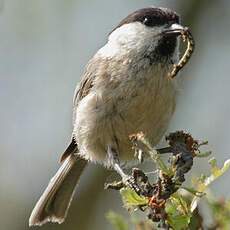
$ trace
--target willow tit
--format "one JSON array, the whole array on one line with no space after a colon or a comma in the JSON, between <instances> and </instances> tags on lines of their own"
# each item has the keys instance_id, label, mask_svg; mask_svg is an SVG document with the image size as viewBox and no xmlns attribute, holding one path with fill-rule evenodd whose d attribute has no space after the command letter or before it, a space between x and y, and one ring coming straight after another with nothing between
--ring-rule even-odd
<instances>
[{"instance_id":1,"label":"willow tit","mask_svg":"<svg viewBox=\"0 0 230 230\"><path fill-rule=\"evenodd\" d=\"M179 54L179 35L177 31L184 28L180 25L179 16L170 9L149 7L135 11L122 20L119 24L109 35L107 43L94 55L87 65L79 85L76 89L73 103L73 130L71 142L61 158L62 165L49 184L33 210L29 220L29 225L41 225L47 222L53 222L62 223L66 217L73 195L75 188L84 169L89 162L99 163L109 168L113 168L121 175L123 180L127 179L120 163L133 161L134 155L128 135L142 131L151 143L155 145L160 141L167 128L175 108L177 89L175 80L169 78L168 74L174 63L178 62Z\"/></svg>"}]
</instances>

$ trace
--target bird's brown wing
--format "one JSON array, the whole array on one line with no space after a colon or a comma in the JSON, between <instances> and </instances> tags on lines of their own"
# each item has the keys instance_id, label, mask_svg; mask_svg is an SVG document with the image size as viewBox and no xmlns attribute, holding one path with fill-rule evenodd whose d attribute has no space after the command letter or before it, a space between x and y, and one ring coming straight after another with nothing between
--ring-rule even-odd
<instances>
[{"instance_id":1,"label":"bird's brown wing","mask_svg":"<svg viewBox=\"0 0 230 230\"><path fill-rule=\"evenodd\" d=\"M100 73L103 67L103 71L105 71L105 67L104 60L100 58L96 57L93 57L89 62L84 73L82 78L80 82L77 86L75 90L73 101L73 122L75 122L76 116L76 109L78 104L81 99L88 95L89 91L93 88L94 80L99 70ZM75 153L78 151L77 144L73 137L73 135L70 143L65 151L62 155L60 161L61 162L63 162L70 154Z\"/></svg>"}]
</instances>

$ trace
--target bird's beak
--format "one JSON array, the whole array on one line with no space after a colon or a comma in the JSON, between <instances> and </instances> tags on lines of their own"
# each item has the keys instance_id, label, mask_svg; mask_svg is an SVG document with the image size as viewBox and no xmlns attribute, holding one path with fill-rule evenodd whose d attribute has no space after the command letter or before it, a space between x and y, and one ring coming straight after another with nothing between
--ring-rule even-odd
<instances>
[{"instance_id":1,"label":"bird's beak","mask_svg":"<svg viewBox=\"0 0 230 230\"><path fill-rule=\"evenodd\" d=\"M172 24L169 28L166 28L163 32L162 31L163 35L170 36L177 36L181 35L181 34L185 29L186 28L180 25L175 23L176 24Z\"/></svg>"}]
</instances>

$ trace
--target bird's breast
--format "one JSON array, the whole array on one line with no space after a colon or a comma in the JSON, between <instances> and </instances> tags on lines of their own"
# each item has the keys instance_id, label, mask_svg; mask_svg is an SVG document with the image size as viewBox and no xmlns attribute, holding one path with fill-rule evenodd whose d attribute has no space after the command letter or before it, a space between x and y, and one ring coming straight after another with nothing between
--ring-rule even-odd
<instances>
[{"instance_id":1,"label":"bird's breast","mask_svg":"<svg viewBox=\"0 0 230 230\"><path fill-rule=\"evenodd\" d=\"M174 83L160 72L148 71L140 76L136 75L134 78L115 86L111 91L110 87L99 88L84 98L79 104L76 116L77 120L74 133L81 153L85 158L95 161L100 161L106 164L107 150L109 144L118 151L121 160L130 160L133 156L133 152L131 144L129 140L129 135L142 131L151 142L154 145L158 143L167 128L169 122L175 107L175 96L176 92Z\"/></svg>"}]
</instances>

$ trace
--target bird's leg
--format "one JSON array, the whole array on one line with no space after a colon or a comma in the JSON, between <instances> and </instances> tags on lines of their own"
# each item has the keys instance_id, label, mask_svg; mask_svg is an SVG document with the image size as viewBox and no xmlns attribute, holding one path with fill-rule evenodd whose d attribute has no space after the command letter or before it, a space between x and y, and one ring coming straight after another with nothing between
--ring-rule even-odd
<instances>
[{"instance_id":1,"label":"bird's leg","mask_svg":"<svg viewBox=\"0 0 230 230\"><path fill-rule=\"evenodd\" d=\"M140 189L133 176L126 174L123 170L120 164L120 162L118 154L116 150L110 146L108 146L108 151L107 149L108 156L110 160L111 165L116 172L121 176L123 184L128 187L129 187L134 190L137 194L140 194L141 189Z\"/></svg>"}]
</instances>

